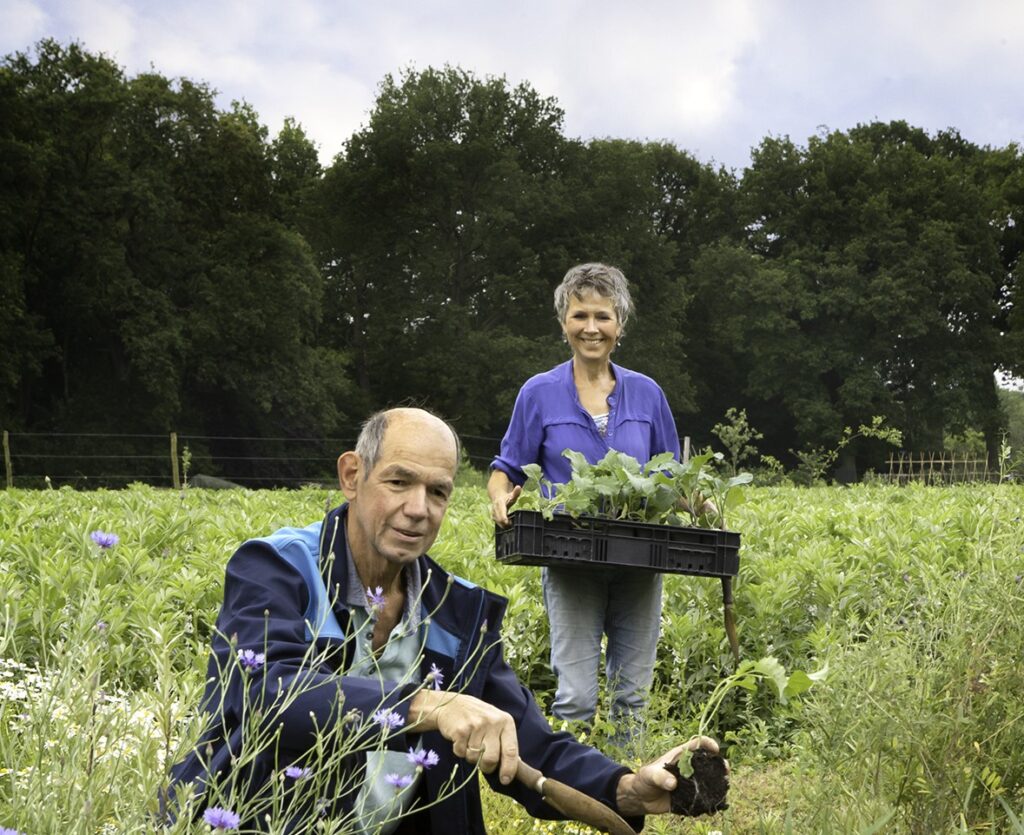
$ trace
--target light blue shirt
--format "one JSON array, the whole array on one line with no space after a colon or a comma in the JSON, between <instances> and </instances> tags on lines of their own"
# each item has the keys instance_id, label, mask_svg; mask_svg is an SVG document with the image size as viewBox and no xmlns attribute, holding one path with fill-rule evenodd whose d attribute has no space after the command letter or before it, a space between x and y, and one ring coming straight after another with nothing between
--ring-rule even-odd
<instances>
[{"instance_id":1,"label":"light blue shirt","mask_svg":"<svg viewBox=\"0 0 1024 835\"><path fill-rule=\"evenodd\" d=\"M420 604L422 585L418 562L411 562L404 570L406 592L402 619L392 631L379 656L373 654L372 639L376 616L368 601L346 543L346 553L349 565L345 602L349 610L354 638L353 660L347 674L406 684L420 682L419 672L423 646L422 623ZM407 752L377 750L366 753L367 767L365 781L356 798L353 808L360 835L387 835L397 828L401 814L408 809L416 795L421 773L407 758ZM396 789L386 778L392 774L413 777L410 785L403 789Z\"/></svg>"}]
</instances>

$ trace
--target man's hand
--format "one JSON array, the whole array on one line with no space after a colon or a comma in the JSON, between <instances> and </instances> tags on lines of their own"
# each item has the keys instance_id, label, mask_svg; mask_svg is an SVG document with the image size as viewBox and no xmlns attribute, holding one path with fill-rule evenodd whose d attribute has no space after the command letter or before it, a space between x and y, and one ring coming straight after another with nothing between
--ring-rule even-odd
<instances>
[{"instance_id":1,"label":"man's hand","mask_svg":"<svg viewBox=\"0 0 1024 835\"><path fill-rule=\"evenodd\" d=\"M616 802L620 813L625 816L667 813L671 807L671 792L676 788L677 780L664 766L677 760L685 749L693 751L701 749L714 753L719 753L718 743L709 737L702 736L693 738L686 743L672 749L654 761L645 765L636 773L624 775L620 780L617 789Z\"/></svg>"},{"instance_id":2,"label":"man's hand","mask_svg":"<svg viewBox=\"0 0 1024 835\"><path fill-rule=\"evenodd\" d=\"M463 694L423 689L417 692L409 706L410 731L437 730L452 743L455 755L465 759L486 774L498 769L500 782L505 786L513 780L518 763L518 741L516 728L512 716L477 698Z\"/></svg>"}]
</instances>

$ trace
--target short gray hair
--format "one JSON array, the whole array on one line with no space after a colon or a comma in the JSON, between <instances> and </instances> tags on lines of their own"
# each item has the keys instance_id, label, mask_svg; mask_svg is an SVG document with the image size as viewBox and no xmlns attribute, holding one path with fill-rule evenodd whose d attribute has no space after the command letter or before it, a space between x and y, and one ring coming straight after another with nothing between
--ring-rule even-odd
<instances>
[{"instance_id":1,"label":"short gray hair","mask_svg":"<svg viewBox=\"0 0 1024 835\"><path fill-rule=\"evenodd\" d=\"M611 300L620 327L624 333L626 324L634 308L626 278L618 268L601 263L584 263L572 267L565 275L562 281L554 291L554 306L560 323L564 323L572 296L580 300L586 292L592 291L603 297Z\"/></svg>"},{"instance_id":2,"label":"short gray hair","mask_svg":"<svg viewBox=\"0 0 1024 835\"><path fill-rule=\"evenodd\" d=\"M364 421L356 442L355 450L361 461L364 481L380 459L383 442L390 420L393 409L386 409L374 413ZM425 409L419 409L436 418L446 425L451 432L456 448L456 467L460 463L462 450L460 438L452 425L439 416Z\"/></svg>"}]
</instances>

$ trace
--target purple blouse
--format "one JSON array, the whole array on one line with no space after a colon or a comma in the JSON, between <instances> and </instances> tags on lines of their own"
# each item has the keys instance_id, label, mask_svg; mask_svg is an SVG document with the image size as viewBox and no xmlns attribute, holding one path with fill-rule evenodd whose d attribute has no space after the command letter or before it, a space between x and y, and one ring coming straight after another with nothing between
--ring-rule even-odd
<instances>
[{"instance_id":1,"label":"purple blouse","mask_svg":"<svg viewBox=\"0 0 1024 835\"><path fill-rule=\"evenodd\" d=\"M679 459L680 449L676 427L665 396L658 384L645 375L611 364L617 386L608 398L609 414L606 434L602 437L589 413L581 406L574 382L571 359L546 372L531 377L522 387L517 397L508 428L502 441L499 454L492 462L491 467L503 471L515 485L525 482L522 466L533 463L540 464L546 477L554 483L567 483L571 477L571 464L561 454L566 448L581 452L590 463L596 463L612 449L632 455L642 464L657 454L670 450Z\"/></svg>"}]
</instances>

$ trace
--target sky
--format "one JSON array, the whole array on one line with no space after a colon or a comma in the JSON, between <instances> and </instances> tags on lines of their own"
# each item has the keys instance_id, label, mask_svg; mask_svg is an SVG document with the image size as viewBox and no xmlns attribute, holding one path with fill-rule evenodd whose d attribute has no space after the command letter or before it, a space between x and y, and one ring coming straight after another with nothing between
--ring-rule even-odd
<instances>
[{"instance_id":1,"label":"sky","mask_svg":"<svg viewBox=\"0 0 1024 835\"><path fill-rule=\"evenodd\" d=\"M78 42L117 61L131 75L152 68L164 75L208 82L225 108L235 99L248 101L274 135L288 115L299 121L327 164L368 118L382 77L409 69L454 64L479 76L503 76L512 84L527 82L541 95L555 98L564 111L564 134L584 139L608 137L671 142L703 161L740 171L750 162L750 151L766 136L787 136L802 146L814 135L876 120L902 119L931 133L952 127L977 145L1024 144L1024 2L1020 0L697 0L610 2L603 0L504 0L293 0L274 2L259 0L0 0L0 55L29 50L42 37Z\"/></svg>"}]
</instances>

